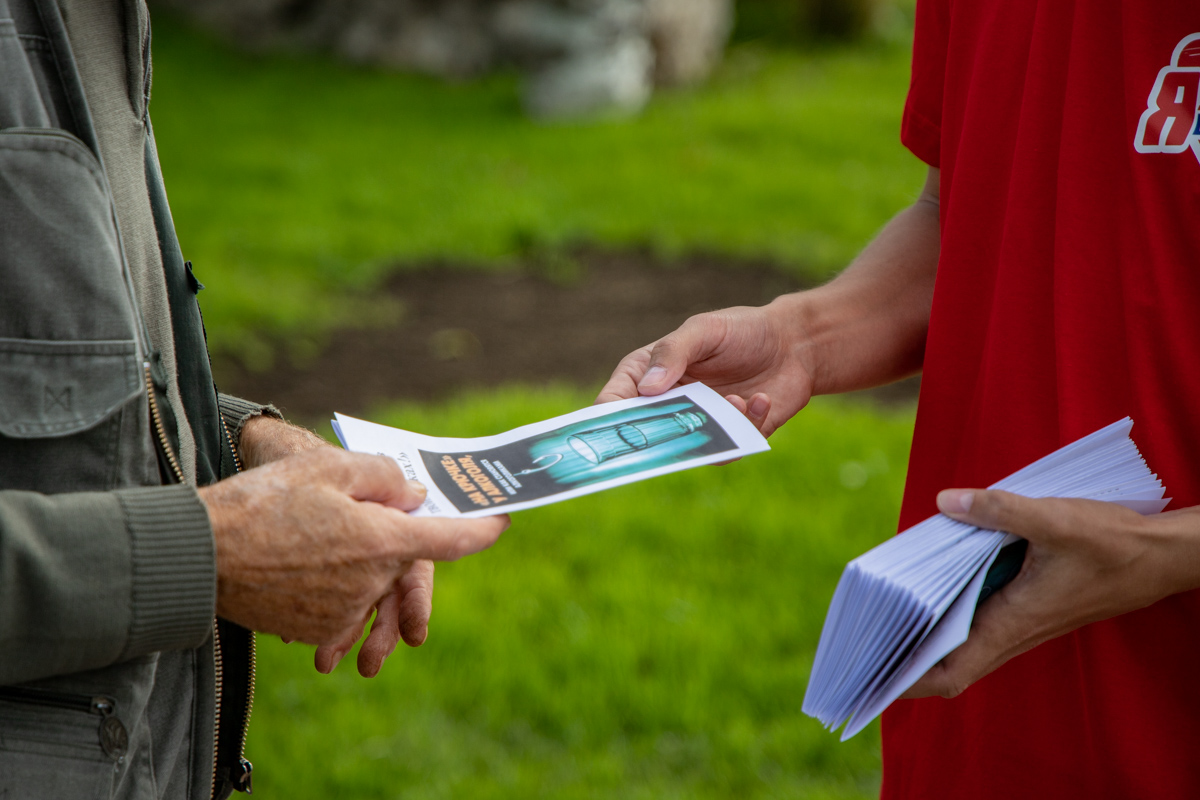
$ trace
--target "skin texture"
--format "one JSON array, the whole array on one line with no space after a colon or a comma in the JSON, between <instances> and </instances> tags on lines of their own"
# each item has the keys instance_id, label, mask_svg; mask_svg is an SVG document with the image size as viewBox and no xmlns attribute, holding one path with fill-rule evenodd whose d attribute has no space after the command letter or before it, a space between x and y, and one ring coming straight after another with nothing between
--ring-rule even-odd
<instances>
[{"instance_id":1,"label":"skin texture","mask_svg":"<svg viewBox=\"0 0 1200 800\"><path fill-rule=\"evenodd\" d=\"M626 356L616 369L596 402L655 395L681 384L702 381L723 394L768 437L803 407L813 395L847 391L887 383L921 369L939 252L939 172L931 168L920 200L897 216L839 277L817 289L781 297L763 308L734 308L693 317L676 331ZM979 608L968 640L913 686L904 697L955 696L1011 658L1088 623L1142 608L1175 593L1200 586L1200 506L1146 518L1114 504L1080 500L1022 498L1005 492L951 488L938 495L939 508L948 515L977 526L1012 533L1030 542L1019 576Z\"/></svg>"},{"instance_id":2,"label":"skin texture","mask_svg":"<svg viewBox=\"0 0 1200 800\"><path fill-rule=\"evenodd\" d=\"M244 424L239 439L239 453L244 469L250 469L270 463L294 454L317 448L336 448L311 430L267 416L254 416Z\"/></svg>"},{"instance_id":3,"label":"skin texture","mask_svg":"<svg viewBox=\"0 0 1200 800\"><path fill-rule=\"evenodd\" d=\"M392 459L343 452L309 431L265 416L246 423L240 441L245 472L198 491L207 507L216 538L218 581L217 614L248 628L318 645L315 660L317 670L328 674L362 635L368 620L377 611L375 621L359 653L358 670L365 678L374 676L402 637L412 647L424 642L431 610L434 560L454 560L490 547L508 525L507 516L473 520L451 520L408 516L425 498L424 486L408 481Z\"/></svg>"}]
</instances>

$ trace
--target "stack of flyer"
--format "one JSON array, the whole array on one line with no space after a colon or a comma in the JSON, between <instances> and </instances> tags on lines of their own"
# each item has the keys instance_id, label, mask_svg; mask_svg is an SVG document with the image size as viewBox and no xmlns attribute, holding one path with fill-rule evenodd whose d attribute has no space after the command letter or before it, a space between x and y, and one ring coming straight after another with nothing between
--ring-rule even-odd
<instances>
[{"instance_id":1,"label":"stack of flyer","mask_svg":"<svg viewBox=\"0 0 1200 800\"><path fill-rule=\"evenodd\" d=\"M802 710L832 730L844 724L843 741L858 733L938 662L966 640L977 604L1019 572L1026 543L1008 534L976 528L939 514L918 524L849 563L834 593L818 646ZM1128 417L1056 451L989 487L1031 497L1079 498L1113 502L1144 514L1157 513L1167 505L1163 486L1144 461L1129 434L1134 423Z\"/></svg>"}]
</instances>

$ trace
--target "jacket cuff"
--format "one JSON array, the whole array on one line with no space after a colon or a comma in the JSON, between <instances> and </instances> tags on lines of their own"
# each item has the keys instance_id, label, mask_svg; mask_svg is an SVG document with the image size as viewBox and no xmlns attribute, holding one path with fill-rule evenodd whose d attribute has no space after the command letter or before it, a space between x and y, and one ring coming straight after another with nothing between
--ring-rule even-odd
<instances>
[{"instance_id":1,"label":"jacket cuff","mask_svg":"<svg viewBox=\"0 0 1200 800\"><path fill-rule=\"evenodd\" d=\"M266 415L284 421L282 413L273 405L264 405L255 403L223 393L218 393L218 403L221 415L229 430L229 434L235 446L240 446L241 431L247 421L255 416Z\"/></svg>"},{"instance_id":2,"label":"jacket cuff","mask_svg":"<svg viewBox=\"0 0 1200 800\"><path fill-rule=\"evenodd\" d=\"M132 570L131 621L123 659L158 651L196 648L207 640L214 621L217 583L215 543L207 511L195 488L187 484L115 491L123 510L130 539Z\"/></svg>"}]
</instances>

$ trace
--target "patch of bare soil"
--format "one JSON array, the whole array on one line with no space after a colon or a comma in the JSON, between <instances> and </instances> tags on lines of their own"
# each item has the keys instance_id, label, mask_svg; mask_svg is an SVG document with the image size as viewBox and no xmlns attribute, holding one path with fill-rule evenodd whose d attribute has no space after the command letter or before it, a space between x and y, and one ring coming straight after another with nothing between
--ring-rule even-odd
<instances>
[{"instance_id":1,"label":"patch of bare soil","mask_svg":"<svg viewBox=\"0 0 1200 800\"><path fill-rule=\"evenodd\" d=\"M582 252L550 265L534 258L526 269L497 273L436 264L396 274L383 289L402 304L404 312L396 326L384 329L335 331L321 355L300 367L281 359L273 369L256 373L231 357L217 357L213 366L221 389L262 402L273 402L291 417L310 424L328 418L332 411L362 413L380 402L401 399L433 400L461 390L517 382L541 384L560 380L598 387L625 354L668 333L693 314L736 305L762 305L782 293L804 288L798 279L768 264L695 256L665 262L645 252ZM883 403L914 400L919 383L914 378L868 394Z\"/></svg>"}]
</instances>

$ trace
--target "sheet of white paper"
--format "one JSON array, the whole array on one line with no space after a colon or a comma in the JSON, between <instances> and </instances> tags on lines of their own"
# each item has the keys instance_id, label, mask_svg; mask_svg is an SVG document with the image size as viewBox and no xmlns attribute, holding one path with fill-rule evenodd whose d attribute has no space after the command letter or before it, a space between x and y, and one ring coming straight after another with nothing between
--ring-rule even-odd
<instances>
[{"instance_id":1,"label":"sheet of white paper","mask_svg":"<svg viewBox=\"0 0 1200 800\"><path fill-rule=\"evenodd\" d=\"M709 387L694 383L654 397L633 399L591 407L492 436L476 438L436 438L336 414L333 425L346 450L385 455L395 459L409 478L421 481L428 489L427 500L413 515L479 517L527 509L706 464L714 464L769 450L766 440L747 418Z\"/></svg>"}]
</instances>

